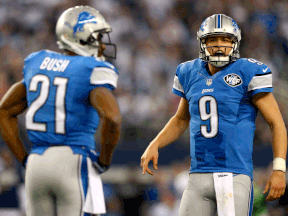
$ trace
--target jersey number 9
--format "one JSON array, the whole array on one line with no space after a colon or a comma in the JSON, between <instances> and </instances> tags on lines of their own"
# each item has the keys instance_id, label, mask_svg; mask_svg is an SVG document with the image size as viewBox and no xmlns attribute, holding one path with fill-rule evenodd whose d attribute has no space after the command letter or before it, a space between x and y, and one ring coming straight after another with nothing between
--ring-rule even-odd
<instances>
[{"instance_id":1,"label":"jersey number 9","mask_svg":"<svg viewBox=\"0 0 288 216\"><path fill-rule=\"evenodd\" d=\"M202 121L210 120L210 131L208 131L208 126L204 124L200 126L201 134L206 138L212 138L216 136L218 132L218 115L217 102L215 98L211 96L204 96L199 99L199 109L200 117Z\"/></svg>"}]
</instances>

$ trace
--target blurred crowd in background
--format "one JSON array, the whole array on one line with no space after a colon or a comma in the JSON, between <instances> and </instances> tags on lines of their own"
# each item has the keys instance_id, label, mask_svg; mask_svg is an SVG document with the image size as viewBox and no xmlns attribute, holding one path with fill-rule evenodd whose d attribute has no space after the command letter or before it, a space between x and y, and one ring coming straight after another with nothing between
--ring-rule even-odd
<instances>
[{"instance_id":1,"label":"blurred crowd in background","mask_svg":"<svg viewBox=\"0 0 288 216\"><path fill-rule=\"evenodd\" d=\"M47 49L60 52L56 44L55 27L59 15L68 8L78 5L89 5L100 11L112 28L111 39L117 46L117 59L112 61L120 73L118 87L115 92L123 118L122 137L114 155L112 169L103 175L104 188L107 206L107 215L116 216L124 215L171 216L178 215L179 202L187 182L190 163L189 152L189 135L188 131L175 143L160 151L159 167L154 176L142 176L140 166L140 157L147 146L177 110L180 98L172 93L173 80L177 66L182 62L197 58L199 54L199 46L196 33L206 17L216 13L226 14L235 20L242 31L240 50L241 57L257 59L270 67L273 73L274 95L278 102L286 124L288 120L288 116L285 112L288 107L287 69L288 63L288 2L280 0L153 0L92 0L88 1L66 0L0 0L0 54L1 58L0 71L0 100L12 84L22 79L23 61L29 53L43 49ZM24 179L25 171L11 154L0 137L0 215L25 216L25 198ZM255 191L258 195L255 209L261 211L258 215L285 215L284 199L267 203L266 211L262 191L272 169L269 165L273 158L272 154L270 128L260 115L257 119L253 159L255 167L254 181ZM27 149L31 147L24 128L24 114L19 120L22 126L20 133Z\"/></svg>"}]
</instances>

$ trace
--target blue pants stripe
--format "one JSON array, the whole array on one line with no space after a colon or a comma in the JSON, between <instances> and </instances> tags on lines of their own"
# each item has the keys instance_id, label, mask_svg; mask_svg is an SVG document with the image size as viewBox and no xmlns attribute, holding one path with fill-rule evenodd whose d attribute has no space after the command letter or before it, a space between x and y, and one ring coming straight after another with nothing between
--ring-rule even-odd
<instances>
[{"instance_id":1,"label":"blue pants stripe","mask_svg":"<svg viewBox=\"0 0 288 216\"><path fill-rule=\"evenodd\" d=\"M248 216L252 216L253 208L254 194L253 180L252 182L251 180L251 191L250 189L251 193L250 191L250 196L249 209Z\"/></svg>"},{"instance_id":2,"label":"blue pants stripe","mask_svg":"<svg viewBox=\"0 0 288 216\"><path fill-rule=\"evenodd\" d=\"M84 195L84 199L86 199L86 197L88 189L88 173L87 160L87 156L83 155L83 157L81 167L81 176L82 184Z\"/></svg>"},{"instance_id":3,"label":"blue pants stripe","mask_svg":"<svg viewBox=\"0 0 288 216\"><path fill-rule=\"evenodd\" d=\"M82 155L81 172L81 177L83 192L84 198L84 202L86 199L88 188L88 170L87 161L87 157L86 155ZM84 213L83 216L90 216L90 214L86 213ZM84 208L84 204L83 202L83 206Z\"/></svg>"}]
</instances>

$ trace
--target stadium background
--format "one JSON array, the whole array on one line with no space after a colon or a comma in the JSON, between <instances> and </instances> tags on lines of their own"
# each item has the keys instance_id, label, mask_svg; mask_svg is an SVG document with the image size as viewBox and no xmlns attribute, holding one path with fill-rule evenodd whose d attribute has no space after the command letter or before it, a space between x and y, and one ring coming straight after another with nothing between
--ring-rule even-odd
<instances>
[{"instance_id":1,"label":"stadium background","mask_svg":"<svg viewBox=\"0 0 288 216\"><path fill-rule=\"evenodd\" d=\"M196 32L205 18L215 13L223 13L234 18L242 31L242 39L240 49L241 57L254 58L268 65L273 72L274 94L278 102L286 124L288 120L287 110L288 106L287 82L288 78L287 68L288 38L288 2L279 0L203 0L199 1L185 0L92 0L88 1L58 0L43 1L39 0L0 0L0 7L0 99L12 84L22 79L23 60L29 53L43 49L59 51L56 44L55 27L57 19L64 10L75 5L89 5L99 10L110 24L113 30L111 36L112 42L117 45L117 59L111 62L118 68L120 75L116 94L123 117L122 137L114 155L111 170L102 175L108 216L131 215L164 216L177 215L181 196L187 182L189 166L189 136L188 129L178 141L166 148L159 151L159 168L152 177L147 174L142 176L140 165L140 157L149 143L163 127L175 112L180 98L171 92L176 68L179 63L198 57L199 46L196 37ZM11 154L0 136L0 215L25 216L25 199L24 180L25 171ZM271 164L272 156L270 129L261 116L257 120L253 158L255 167L254 184L258 189L262 190L272 169ZM285 199L267 203L268 212L254 215L285 215ZM24 115L18 118L22 126L20 133L28 150L31 146L28 140L24 127ZM260 193L256 200L260 211L262 198ZM99 142L99 133L95 137Z\"/></svg>"}]
</instances>

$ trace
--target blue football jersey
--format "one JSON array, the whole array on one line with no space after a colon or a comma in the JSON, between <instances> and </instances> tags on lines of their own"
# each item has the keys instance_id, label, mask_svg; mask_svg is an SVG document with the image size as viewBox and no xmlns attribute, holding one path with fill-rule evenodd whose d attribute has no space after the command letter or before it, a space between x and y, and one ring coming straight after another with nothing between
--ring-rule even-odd
<instances>
[{"instance_id":1,"label":"blue football jersey","mask_svg":"<svg viewBox=\"0 0 288 216\"><path fill-rule=\"evenodd\" d=\"M112 90L117 86L118 73L116 69L112 64L103 61L99 61L93 57L75 56L69 56L46 50L30 54L25 60L23 72L24 77L23 82L26 87L27 94L28 110L26 114L26 125L28 136L33 144L32 150L40 146L62 145L77 146L82 146L95 150L95 142L94 135L99 123L99 116L97 112L90 103L89 96L91 90L99 86L103 86Z\"/></svg>"},{"instance_id":2,"label":"blue football jersey","mask_svg":"<svg viewBox=\"0 0 288 216\"><path fill-rule=\"evenodd\" d=\"M258 110L253 104L252 100L254 95L260 92L273 92L271 70L264 64L253 59L248 59L242 58L232 63L213 75L208 72L208 64L200 59L197 59L180 64L176 71L176 75L174 79L173 92L187 100L189 104L189 111L191 116L190 123L190 135L191 165L190 172L230 172L248 175L252 178L253 170L252 154L256 115Z\"/></svg>"}]
</instances>

